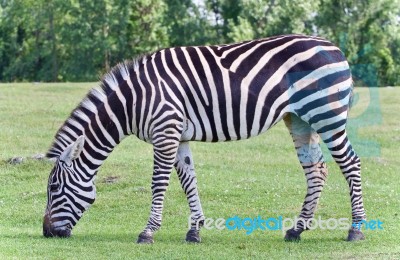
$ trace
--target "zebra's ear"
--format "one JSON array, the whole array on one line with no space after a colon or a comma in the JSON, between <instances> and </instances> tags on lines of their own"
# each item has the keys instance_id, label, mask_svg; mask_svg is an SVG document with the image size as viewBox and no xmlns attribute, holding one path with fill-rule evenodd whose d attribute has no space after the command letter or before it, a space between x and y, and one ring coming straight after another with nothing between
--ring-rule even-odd
<instances>
[{"instance_id":1,"label":"zebra's ear","mask_svg":"<svg viewBox=\"0 0 400 260\"><path fill-rule=\"evenodd\" d=\"M70 163L77 158L78 158L80 153L82 152L85 140L84 141L84 136L79 136L75 142L70 145L64 150L60 156L60 161L63 161L67 163L68 164Z\"/></svg>"}]
</instances>

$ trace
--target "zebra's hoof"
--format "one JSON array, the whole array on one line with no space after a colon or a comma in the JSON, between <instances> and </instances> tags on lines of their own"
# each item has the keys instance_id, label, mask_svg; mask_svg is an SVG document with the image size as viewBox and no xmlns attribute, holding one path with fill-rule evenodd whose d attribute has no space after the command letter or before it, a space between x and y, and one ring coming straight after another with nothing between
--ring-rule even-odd
<instances>
[{"instance_id":1,"label":"zebra's hoof","mask_svg":"<svg viewBox=\"0 0 400 260\"><path fill-rule=\"evenodd\" d=\"M365 237L361 230L360 230L356 228L351 228L349 231L347 239L347 241L354 241L365 240Z\"/></svg>"},{"instance_id":2,"label":"zebra's hoof","mask_svg":"<svg viewBox=\"0 0 400 260\"><path fill-rule=\"evenodd\" d=\"M142 231L144 232L140 233L137 241L138 244L150 244L154 243L153 236L154 235L150 232Z\"/></svg>"},{"instance_id":3,"label":"zebra's hoof","mask_svg":"<svg viewBox=\"0 0 400 260\"><path fill-rule=\"evenodd\" d=\"M288 229L284 238L285 241L290 242L298 242L300 241L300 237L301 231L297 231L293 229L289 229L289 231Z\"/></svg>"},{"instance_id":4,"label":"zebra's hoof","mask_svg":"<svg viewBox=\"0 0 400 260\"><path fill-rule=\"evenodd\" d=\"M201 241L201 239L199 234L199 230L194 229L190 229L187 233L186 236L186 241L189 242L196 243L200 243Z\"/></svg>"}]
</instances>

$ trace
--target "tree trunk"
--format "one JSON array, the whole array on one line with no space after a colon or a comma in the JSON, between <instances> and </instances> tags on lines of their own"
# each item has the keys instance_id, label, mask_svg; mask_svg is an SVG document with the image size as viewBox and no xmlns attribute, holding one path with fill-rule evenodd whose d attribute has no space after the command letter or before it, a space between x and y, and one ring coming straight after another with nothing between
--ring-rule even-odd
<instances>
[{"instance_id":1,"label":"tree trunk","mask_svg":"<svg viewBox=\"0 0 400 260\"><path fill-rule=\"evenodd\" d=\"M52 51L52 55L51 53L52 59L52 75L51 80L54 82L58 81L58 65L57 50L57 46L55 33L54 26L54 5L52 1L50 1L49 4L49 18L50 36Z\"/></svg>"}]
</instances>

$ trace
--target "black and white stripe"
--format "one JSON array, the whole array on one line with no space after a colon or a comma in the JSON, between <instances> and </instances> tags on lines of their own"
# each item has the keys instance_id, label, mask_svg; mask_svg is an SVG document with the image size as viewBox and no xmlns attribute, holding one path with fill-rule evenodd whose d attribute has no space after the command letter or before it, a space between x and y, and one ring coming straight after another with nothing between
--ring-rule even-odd
<instances>
[{"instance_id":1,"label":"black and white stripe","mask_svg":"<svg viewBox=\"0 0 400 260\"><path fill-rule=\"evenodd\" d=\"M300 216L305 220L312 218L327 175L326 167L319 144L319 136L327 146L349 184L354 224L365 218L361 192L360 162L347 137L345 129L352 89L352 81L349 66L341 51L328 41L320 38L297 35L286 35L228 45L189 47L180 47L164 49L138 59L120 64L103 78L100 88L92 90L58 131L53 145L48 153L48 157L59 159L49 178L48 206L46 210L44 227L47 235L64 235L66 226L71 229L94 200L94 187L92 180L100 166L118 143L125 137L132 134L154 146L154 167L152 183L153 200L148 224L140 236L139 242L152 242L152 235L161 225L164 195L169 182L171 170L175 167L188 200L194 225L204 218L196 183L193 160L188 141L218 142L244 139L258 135L283 119L290 130L300 162L306 174L308 190ZM300 221L296 228L288 233L287 239L296 238L306 228ZM192 229L188 234L198 237L198 231Z\"/></svg>"}]
</instances>

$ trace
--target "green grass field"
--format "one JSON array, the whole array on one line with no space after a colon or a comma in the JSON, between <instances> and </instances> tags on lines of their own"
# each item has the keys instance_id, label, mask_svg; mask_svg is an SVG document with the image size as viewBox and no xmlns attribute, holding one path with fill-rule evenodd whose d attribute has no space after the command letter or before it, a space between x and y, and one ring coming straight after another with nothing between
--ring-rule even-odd
<instances>
[{"instance_id":1,"label":"green grass field","mask_svg":"<svg viewBox=\"0 0 400 260\"><path fill-rule=\"evenodd\" d=\"M127 258L214 259L236 259L248 258L283 259L299 258L304 259L400 259L400 155L400 88L368 89L359 87L355 106L351 111L351 120L349 124L355 149L362 157L362 170L364 199L368 218L383 220L383 230L365 230L366 240L352 243L346 242L347 230L315 230L304 232L299 243L284 242L282 231L255 231L249 236L242 230L201 230L202 244L187 244L184 240L187 229L189 208L174 171L166 197L163 226L155 236L155 243L151 245L137 245L135 241L147 222L151 199L152 147L132 137L125 139L110 156L101 169L97 178L97 200L73 230L73 236L68 239L47 239L42 236L42 219L45 207L47 178L52 167L51 163L29 159L32 155L45 152L52 142L55 132L93 84L64 84L0 84L0 259L18 258L61 259L77 258L84 259ZM241 217L293 217L298 215L306 190L305 178L299 164L288 132L282 122L266 133L246 141L213 144L195 143L191 145L195 160L201 199L206 216L212 218L227 218L237 215ZM329 159L329 176L316 213L321 219L351 217L347 183L336 165ZM20 165L7 164L7 160L14 156L22 156L27 159Z\"/></svg>"}]
</instances>

